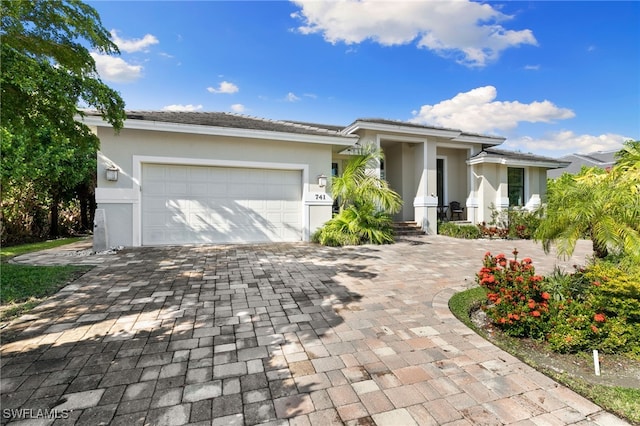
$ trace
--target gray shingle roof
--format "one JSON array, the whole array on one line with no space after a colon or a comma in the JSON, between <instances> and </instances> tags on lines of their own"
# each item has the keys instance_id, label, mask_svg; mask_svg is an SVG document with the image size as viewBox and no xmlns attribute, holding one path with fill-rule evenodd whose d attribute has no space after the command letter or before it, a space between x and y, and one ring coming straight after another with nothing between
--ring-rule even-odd
<instances>
[{"instance_id":1,"label":"gray shingle roof","mask_svg":"<svg viewBox=\"0 0 640 426\"><path fill-rule=\"evenodd\" d=\"M534 154L511 151L493 148L485 148L484 150L472 157L473 158L479 158L483 157L488 158L499 158L507 160L524 161L528 162L541 163L557 164L558 167L566 167L569 163L569 162L554 158Z\"/></svg>"},{"instance_id":2,"label":"gray shingle roof","mask_svg":"<svg viewBox=\"0 0 640 426\"><path fill-rule=\"evenodd\" d=\"M322 136L346 136L340 132L343 127L339 126L325 126L317 124L267 119L238 114L222 112L184 112L162 111L127 111L126 115L128 120L139 120L170 123L244 129ZM101 115L95 111L86 111L85 115Z\"/></svg>"},{"instance_id":3,"label":"gray shingle roof","mask_svg":"<svg viewBox=\"0 0 640 426\"><path fill-rule=\"evenodd\" d=\"M415 123L404 121L386 119L378 118L358 118L354 122L364 122L381 124L388 125L393 125L407 127L417 128L421 128L441 130L451 130L458 131L458 129L454 129L432 126L427 126Z\"/></svg>"}]
</instances>

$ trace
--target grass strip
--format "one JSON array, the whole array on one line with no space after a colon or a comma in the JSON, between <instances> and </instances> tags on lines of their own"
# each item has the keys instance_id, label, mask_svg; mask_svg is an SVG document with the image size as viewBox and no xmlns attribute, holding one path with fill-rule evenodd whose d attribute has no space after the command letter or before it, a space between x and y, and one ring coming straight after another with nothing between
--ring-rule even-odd
<instances>
[{"instance_id":1,"label":"grass strip","mask_svg":"<svg viewBox=\"0 0 640 426\"><path fill-rule=\"evenodd\" d=\"M72 281L92 268L88 266L60 265L56 266L37 266L6 263L10 258L27 253L56 247L82 240L84 238L67 238L29 244L0 248L0 321L7 321L28 312L47 298Z\"/></svg>"},{"instance_id":2,"label":"grass strip","mask_svg":"<svg viewBox=\"0 0 640 426\"><path fill-rule=\"evenodd\" d=\"M3 262L13 257L28 253L30 252L39 251L73 243L84 239L84 237L73 237L69 238L66 238L33 243L4 247L0 248L0 260Z\"/></svg>"}]
</instances>

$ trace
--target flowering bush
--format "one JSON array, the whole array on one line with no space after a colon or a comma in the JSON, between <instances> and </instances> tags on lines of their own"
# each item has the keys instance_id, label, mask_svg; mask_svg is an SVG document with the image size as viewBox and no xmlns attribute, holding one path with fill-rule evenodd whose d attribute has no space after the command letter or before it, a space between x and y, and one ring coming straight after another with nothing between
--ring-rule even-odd
<instances>
[{"instance_id":1,"label":"flowering bush","mask_svg":"<svg viewBox=\"0 0 640 426\"><path fill-rule=\"evenodd\" d=\"M553 321L553 328L549 338L549 343L554 350L561 352L571 352L590 349L598 349L605 353L627 353L640 356L640 267L621 268L619 264L598 260L584 269L578 269L571 277L572 282L581 282L582 291L578 294L573 294L565 289L565 295L558 307L558 312Z\"/></svg>"},{"instance_id":2,"label":"flowering bush","mask_svg":"<svg viewBox=\"0 0 640 426\"><path fill-rule=\"evenodd\" d=\"M485 254L483 266L476 276L476 282L487 290L487 300L483 307L490 319L508 335L519 337L527 337L547 341L552 349L559 352L574 352L591 349L598 349L604 353L627 353L640 358L640 267L636 266L622 271L617 264L599 261L584 269L578 269L571 275L557 270L550 276L544 279L535 273L531 258L517 259L517 250L513 250L514 259L508 260L504 254L493 256L489 253Z\"/></svg>"},{"instance_id":3,"label":"flowering bush","mask_svg":"<svg viewBox=\"0 0 640 426\"><path fill-rule=\"evenodd\" d=\"M507 334L513 336L541 339L549 332L550 301L551 295L542 289L541 283L544 279L536 273L530 258L525 258L520 261L517 260L517 250L513 250L514 259L508 260L503 253L493 257L489 252L485 254L483 266L475 278L478 284L486 288L488 301L484 308L489 318Z\"/></svg>"}]
</instances>

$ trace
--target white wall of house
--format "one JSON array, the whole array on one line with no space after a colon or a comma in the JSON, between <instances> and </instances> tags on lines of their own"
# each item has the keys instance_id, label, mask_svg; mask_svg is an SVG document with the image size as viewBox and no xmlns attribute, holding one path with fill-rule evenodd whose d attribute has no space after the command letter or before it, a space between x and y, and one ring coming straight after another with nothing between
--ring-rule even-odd
<instances>
[{"instance_id":1,"label":"white wall of house","mask_svg":"<svg viewBox=\"0 0 640 426\"><path fill-rule=\"evenodd\" d=\"M141 168L144 163L209 166L216 167L236 167L285 170L299 170L301 177L300 187L302 192L300 210L303 218L301 240L308 240L310 234L331 218L332 199L325 189L317 186L317 175L331 176L331 145L318 143L300 143L285 141L159 131L123 129L117 136L109 126L95 129L101 141L101 147L98 157L98 179L96 193L98 208L104 210L107 222L107 240L109 246L136 246L141 244ZM119 179L115 182L105 180L105 169L114 164L119 170Z\"/></svg>"},{"instance_id":2,"label":"white wall of house","mask_svg":"<svg viewBox=\"0 0 640 426\"><path fill-rule=\"evenodd\" d=\"M478 223L491 221L492 208L500 210L509 208L508 184L508 167L519 167L524 169L525 183L525 194L524 207L532 211L545 201L546 187L546 168L521 165L512 165L492 163L484 163L471 166L473 177L474 187L472 192L473 198L477 199L479 208L472 221Z\"/></svg>"}]
</instances>

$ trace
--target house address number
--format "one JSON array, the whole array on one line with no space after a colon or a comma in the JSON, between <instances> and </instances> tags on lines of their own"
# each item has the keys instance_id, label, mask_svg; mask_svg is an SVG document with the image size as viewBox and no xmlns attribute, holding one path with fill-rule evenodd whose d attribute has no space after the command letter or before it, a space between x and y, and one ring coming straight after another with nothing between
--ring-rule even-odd
<instances>
[{"instance_id":1,"label":"house address number","mask_svg":"<svg viewBox=\"0 0 640 426\"><path fill-rule=\"evenodd\" d=\"M333 202L331 195L327 193L323 192L310 192L305 195L306 202L312 205L329 205Z\"/></svg>"}]
</instances>

